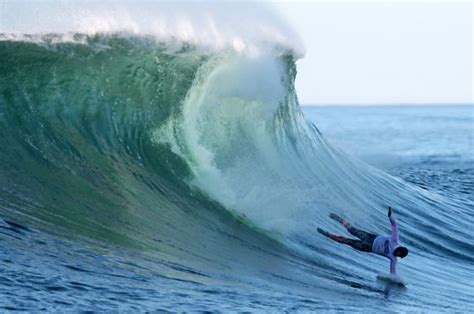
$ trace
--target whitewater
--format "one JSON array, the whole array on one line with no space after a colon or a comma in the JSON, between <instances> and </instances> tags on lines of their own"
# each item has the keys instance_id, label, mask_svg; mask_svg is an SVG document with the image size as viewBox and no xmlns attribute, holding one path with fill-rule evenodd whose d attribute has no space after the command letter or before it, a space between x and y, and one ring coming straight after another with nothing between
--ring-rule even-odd
<instances>
[{"instance_id":1,"label":"whitewater","mask_svg":"<svg viewBox=\"0 0 474 314\"><path fill-rule=\"evenodd\" d=\"M3 3L0 27L0 246L0 308L5 310L190 311L249 311L380 310L468 311L473 297L472 272L474 245L472 238L472 201L462 201L422 188L370 166L331 145L313 122L306 121L295 92L296 60L305 54L295 34L262 3L248 16L242 5L158 4L151 2L140 5L85 2L81 4L44 2L33 9L35 25L26 12L21 19L10 13L12 2ZM330 212L337 212L360 226L382 234L388 231L386 206L395 207L403 243L410 248L410 256L399 262L399 271L410 284L404 289L378 283L374 278L389 267L385 259L337 246L315 232L316 228L344 231L327 218Z\"/></svg>"}]
</instances>

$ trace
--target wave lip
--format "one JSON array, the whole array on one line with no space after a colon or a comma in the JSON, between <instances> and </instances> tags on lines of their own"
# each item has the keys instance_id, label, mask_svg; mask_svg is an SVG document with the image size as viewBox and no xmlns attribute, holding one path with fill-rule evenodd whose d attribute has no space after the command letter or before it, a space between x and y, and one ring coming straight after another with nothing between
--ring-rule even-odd
<instances>
[{"instance_id":1,"label":"wave lip","mask_svg":"<svg viewBox=\"0 0 474 314\"><path fill-rule=\"evenodd\" d=\"M28 1L5 1L2 8L5 13L0 24L0 33L9 34L72 34L81 33L90 35L123 33L135 36L151 36L160 41L172 41L183 42L211 50L223 50L231 48L237 51L255 54L275 46L280 46L300 57L304 55L304 48L298 34L294 32L269 4L253 2L251 11L244 3L210 3L188 2L183 3L159 2L111 2L100 3L93 1L60 1L45 1L35 4Z\"/></svg>"}]
</instances>

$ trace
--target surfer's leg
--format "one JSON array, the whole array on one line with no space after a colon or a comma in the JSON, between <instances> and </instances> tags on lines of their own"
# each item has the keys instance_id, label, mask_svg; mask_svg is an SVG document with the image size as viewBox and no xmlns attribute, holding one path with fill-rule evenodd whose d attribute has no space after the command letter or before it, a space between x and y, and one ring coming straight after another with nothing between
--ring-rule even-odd
<instances>
[{"instance_id":1,"label":"surfer's leg","mask_svg":"<svg viewBox=\"0 0 474 314\"><path fill-rule=\"evenodd\" d=\"M351 226L347 227L346 228L350 234L351 234L362 240L362 241L373 242L373 241L377 235L369 233Z\"/></svg>"},{"instance_id":2,"label":"surfer's leg","mask_svg":"<svg viewBox=\"0 0 474 314\"><path fill-rule=\"evenodd\" d=\"M334 213L330 213L329 217L335 220L340 223L347 228L351 226L350 222L346 220Z\"/></svg>"},{"instance_id":3,"label":"surfer's leg","mask_svg":"<svg viewBox=\"0 0 474 314\"><path fill-rule=\"evenodd\" d=\"M357 250L365 252L371 252L371 245L370 247L363 241L352 239L346 238L344 237L331 234L328 232L319 228L318 227L318 232L331 239L339 243L345 244L350 246Z\"/></svg>"},{"instance_id":4,"label":"surfer's leg","mask_svg":"<svg viewBox=\"0 0 474 314\"><path fill-rule=\"evenodd\" d=\"M317 228L317 231L323 235L337 242L342 243L343 243L344 239L346 239L346 238L332 234L320 228Z\"/></svg>"},{"instance_id":5,"label":"surfer's leg","mask_svg":"<svg viewBox=\"0 0 474 314\"><path fill-rule=\"evenodd\" d=\"M332 213L328 216L333 219L342 224L348 231L350 233L363 241L372 242L374 238L375 239L376 235L372 234L356 228L352 226L350 222L345 219L341 218L341 217L334 213Z\"/></svg>"}]
</instances>

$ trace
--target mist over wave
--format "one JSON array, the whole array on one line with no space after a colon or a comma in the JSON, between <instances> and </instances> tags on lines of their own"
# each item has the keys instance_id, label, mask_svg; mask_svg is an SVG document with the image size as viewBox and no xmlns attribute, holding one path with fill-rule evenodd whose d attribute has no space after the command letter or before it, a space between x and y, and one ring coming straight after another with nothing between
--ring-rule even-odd
<instances>
[{"instance_id":1,"label":"mist over wave","mask_svg":"<svg viewBox=\"0 0 474 314\"><path fill-rule=\"evenodd\" d=\"M252 3L252 9L248 10L248 3L226 3L190 1L180 2L141 1L101 1L43 1L39 3L20 0L20 1L2 1L2 21L0 21L0 33L15 35L9 37L24 39L21 35L46 33L65 34L55 39L64 41L73 40L71 34L80 33L89 35L102 34L118 34L149 35L160 41L171 41L186 42L202 48L224 50L228 48L255 54L262 50L280 46L293 51L296 56L301 57L304 53L304 47L298 36L268 3Z\"/></svg>"}]
</instances>

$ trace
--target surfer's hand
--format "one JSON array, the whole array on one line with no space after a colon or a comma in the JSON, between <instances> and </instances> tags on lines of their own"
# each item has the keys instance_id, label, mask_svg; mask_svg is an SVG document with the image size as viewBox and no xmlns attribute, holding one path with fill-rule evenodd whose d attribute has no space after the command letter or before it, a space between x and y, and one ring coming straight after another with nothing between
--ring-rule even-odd
<instances>
[{"instance_id":1,"label":"surfer's hand","mask_svg":"<svg viewBox=\"0 0 474 314\"><path fill-rule=\"evenodd\" d=\"M391 217L392 213L392 210L390 206L388 208L388 217Z\"/></svg>"}]
</instances>

